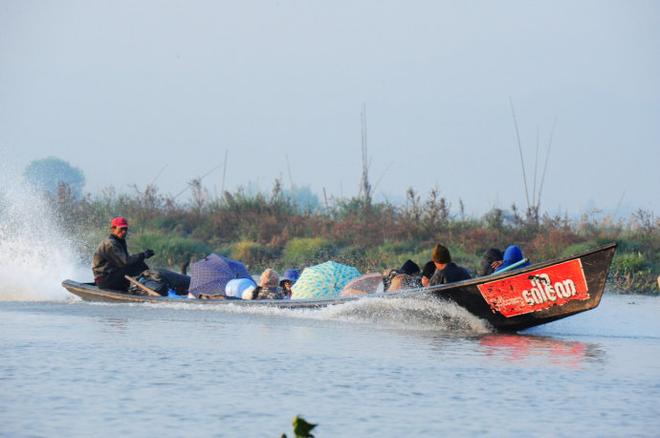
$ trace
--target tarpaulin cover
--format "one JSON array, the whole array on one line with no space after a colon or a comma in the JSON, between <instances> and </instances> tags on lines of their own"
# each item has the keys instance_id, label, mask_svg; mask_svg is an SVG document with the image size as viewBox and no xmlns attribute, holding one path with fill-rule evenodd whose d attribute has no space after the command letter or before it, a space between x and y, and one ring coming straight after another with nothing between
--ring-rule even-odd
<instances>
[{"instance_id":1,"label":"tarpaulin cover","mask_svg":"<svg viewBox=\"0 0 660 438\"><path fill-rule=\"evenodd\" d=\"M210 294L225 294L226 285L230 280L240 278L251 278L245 266L241 262L222 256L213 253L198 262L191 264L190 269L191 282L189 291L196 295L201 293Z\"/></svg>"},{"instance_id":2,"label":"tarpaulin cover","mask_svg":"<svg viewBox=\"0 0 660 438\"><path fill-rule=\"evenodd\" d=\"M292 286L292 299L327 299L336 298L347 283L361 275L359 271L354 267L342 264L333 261L329 261L321 264L305 268L297 282Z\"/></svg>"},{"instance_id":3,"label":"tarpaulin cover","mask_svg":"<svg viewBox=\"0 0 660 438\"><path fill-rule=\"evenodd\" d=\"M378 273L369 273L371 274L366 274L351 281L344 287L340 294L341 297L364 295L371 293L382 292L384 287L382 274Z\"/></svg>"}]
</instances>

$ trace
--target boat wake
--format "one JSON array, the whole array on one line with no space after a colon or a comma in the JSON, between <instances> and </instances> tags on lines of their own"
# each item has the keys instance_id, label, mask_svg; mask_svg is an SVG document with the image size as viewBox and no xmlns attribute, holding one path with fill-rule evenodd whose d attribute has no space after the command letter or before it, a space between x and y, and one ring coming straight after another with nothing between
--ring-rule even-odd
<instances>
[{"instance_id":1,"label":"boat wake","mask_svg":"<svg viewBox=\"0 0 660 438\"><path fill-rule=\"evenodd\" d=\"M238 314L248 314L323 321L340 321L396 329L423 331L441 331L477 334L491 332L492 328L486 321L477 317L455 303L430 297L405 297L400 298L366 298L320 309L290 309L262 306L245 306L229 304L215 306L209 305L202 306L191 303L157 303L133 304L137 306L161 307L170 309L175 308L199 311Z\"/></svg>"},{"instance_id":2,"label":"boat wake","mask_svg":"<svg viewBox=\"0 0 660 438\"><path fill-rule=\"evenodd\" d=\"M485 333L491 331L488 323L452 302L428 297L402 298L381 298L360 300L343 305L326 308L319 312L321 318L346 321L361 322L400 329L421 330L444 330L455 332Z\"/></svg>"},{"instance_id":3,"label":"boat wake","mask_svg":"<svg viewBox=\"0 0 660 438\"><path fill-rule=\"evenodd\" d=\"M79 259L76 255L72 242L57 224L46 200L21 182L21 176L3 167L0 188L0 301L39 301L66 300L70 296L60 285L62 278L78 278L82 276Z\"/></svg>"}]
</instances>

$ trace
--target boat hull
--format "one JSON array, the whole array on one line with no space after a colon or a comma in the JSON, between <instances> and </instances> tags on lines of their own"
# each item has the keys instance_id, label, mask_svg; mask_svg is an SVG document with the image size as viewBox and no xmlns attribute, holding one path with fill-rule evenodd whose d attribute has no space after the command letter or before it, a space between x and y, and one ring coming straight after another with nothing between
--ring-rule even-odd
<instances>
[{"instance_id":1,"label":"boat hull","mask_svg":"<svg viewBox=\"0 0 660 438\"><path fill-rule=\"evenodd\" d=\"M607 276L616 248L614 243L592 251L574 256L538 264L514 271L429 288L412 290L400 293L388 293L323 300L203 300L133 295L116 291L100 289L92 284L66 280L61 284L68 291L86 301L100 302L159 303L188 303L198 305L216 305L263 306L292 309L319 308L346 303L359 299L388 298L433 297L454 302L471 313L489 322L495 329L503 331L517 331L547 323L595 308L599 305L604 292ZM558 279L564 282L557 287L560 292L544 291L540 281L548 278L550 283ZM567 291L558 287L562 285L573 284ZM499 295L499 291L509 297L505 300ZM523 288L526 283L530 285L529 291ZM532 285L542 292L534 292Z\"/></svg>"},{"instance_id":2,"label":"boat hull","mask_svg":"<svg viewBox=\"0 0 660 438\"><path fill-rule=\"evenodd\" d=\"M66 290L84 300L90 302L121 303L182 303L198 305L227 305L229 304L241 306L265 306L283 308L320 308L355 300L356 298L348 298L333 300L251 300L229 299L188 299L184 297L178 298L160 297L156 297L144 295L135 295L113 290L101 289L90 283L82 283L71 280L66 280L61 284Z\"/></svg>"},{"instance_id":3,"label":"boat hull","mask_svg":"<svg viewBox=\"0 0 660 438\"><path fill-rule=\"evenodd\" d=\"M554 261L532 265L523 269L447 285L433 289L431 293L440 298L451 300L475 315L487 320L491 325L499 330L510 331L516 331L550 322L592 309L598 306L604 292L608 273L616 248L616 244L611 244L593 251L572 257ZM509 282L513 278L536 277L568 263L579 264L583 273L583 279L586 284L586 293L562 303L548 299L542 309L534 310L534 306L529 306L530 312L508 316L485 298L484 290L488 283ZM510 290L512 295L522 295L525 290Z\"/></svg>"}]
</instances>

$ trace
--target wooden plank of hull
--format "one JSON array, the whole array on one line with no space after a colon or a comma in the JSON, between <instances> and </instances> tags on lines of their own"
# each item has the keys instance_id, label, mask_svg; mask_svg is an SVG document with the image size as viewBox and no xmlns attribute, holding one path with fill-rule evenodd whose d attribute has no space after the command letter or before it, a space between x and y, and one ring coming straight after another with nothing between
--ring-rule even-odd
<instances>
[{"instance_id":1,"label":"wooden plank of hull","mask_svg":"<svg viewBox=\"0 0 660 438\"><path fill-rule=\"evenodd\" d=\"M488 321L494 328L504 331L515 331L543 324L592 309L598 306L602 297L608 272L617 244L612 244L575 256L533 265L526 268L486 277L481 277L457 283L432 288L420 289L399 293L387 293L358 297L349 297L331 300L195 300L133 295L116 291L102 290L92 284L80 283L66 279L62 284L68 291L87 301L108 302L123 302L186 303L200 305L217 305L230 304L242 306L266 306L289 309L320 308L366 298L376 297L381 298L399 298L431 296L453 301L473 314ZM589 298L585 300L577 300L569 301L562 305L556 305L537 311L507 318L499 312L493 311L478 289L478 285L549 267L563 262L580 259L588 288Z\"/></svg>"},{"instance_id":2,"label":"wooden plank of hull","mask_svg":"<svg viewBox=\"0 0 660 438\"><path fill-rule=\"evenodd\" d=\"M351 297L343 299L333 300L225 300L204 300L180 298L171 298L159 296L134 295L123 292L100 289L93 284L76 282L71 280L65 280L61 285L71 293L79 297L85 301L94 302L113 302L118 303L123 302L146 303L182 303L200 305L215 305L232 304L242 306L266 306L282 308L320 308L355 300L356 298Z\"/></svg>"},{"instance_id":3,"label":"wooden plank of hull","mask_svg":"<svg viewBox=\"0 0 660 438\"><path fill-rule=\"evenodd\" d=\"M86 283L80 283L66 279L61 285L70 292L86 301L95 302L142 302L159 301L158 298L154 297L134 295L117 291L100 289L94 285Z\"/></svg>"}]
</instances>

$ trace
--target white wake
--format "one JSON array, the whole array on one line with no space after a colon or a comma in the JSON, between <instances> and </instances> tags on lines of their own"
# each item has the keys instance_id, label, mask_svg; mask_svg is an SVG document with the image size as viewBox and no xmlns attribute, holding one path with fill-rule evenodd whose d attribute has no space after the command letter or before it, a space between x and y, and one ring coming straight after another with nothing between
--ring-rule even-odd
<instances>
[{"instance_id":1,"label":"white wake","mask_svg":"<svg viewBox=\"0 0 660 438\"><path fill-rule=\"evenodd\" d=\"M72 296L61 287L61 281L66 278L90 277L89 273L82 273L81 263L75 253L72 236L68 236L65 230L61 229L46 200L22 182L22 177L15 172L0 169L2 172L0 190L0 301L15 300L64 300Z\"/></svg>"},{"instance_id":2,"label":"white wake","mask_svg":"<svg viewBox=\"0 0 660 438\"><path fill-rule=\"evenodd\" d=\"M232 304L200 305L183 301L179 303L134 304L138 306L155 307L206 312L215 312L235 314L247 314L315 320L342 321L396 329L427 331L440 331L470 333L478 334L491 332L492 328L486 321L479 318L452 302L429 297L373 298L366 297L358 300L319 309L289 309L264 306L245 306Z\"/></svg>"}]
</instances>

